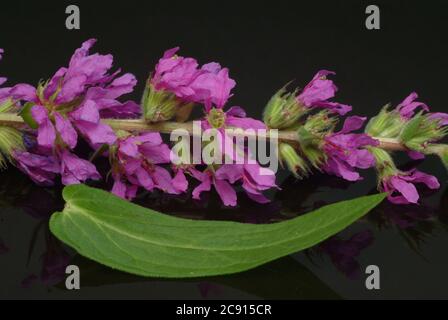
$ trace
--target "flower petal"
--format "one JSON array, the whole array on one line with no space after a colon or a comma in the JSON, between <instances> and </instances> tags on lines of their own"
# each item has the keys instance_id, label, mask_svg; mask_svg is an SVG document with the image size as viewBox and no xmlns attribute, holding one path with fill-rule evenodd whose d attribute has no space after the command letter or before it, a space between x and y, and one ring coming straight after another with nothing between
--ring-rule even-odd
<instances>
[{"instance_id":1,"label":"flower petal","mask_svg":"<svg viewBox=\"0 0 448 320\"><path fill-rule=\"evenodd\" d=\"M71 149L75 148L75 147L77 143L77 134L70 121L58 113L56 111L54 114L56 128L60 135L62 139L68 146Z\"/></svg>"},{"instance_id":2,"label":"flower petal","mask_svg":"<svg viewBox=\"0 0 448 320\"><path fill-rule=\"evenodd\" d=\"M237 202L237 197L236 192L233 188L227 181L223 180L217 180L217 178L214 182L215 188L225 206L236 206Z\"/></svg>"},{"instance_id":3,"label":"flower petal","mask_svg":"<svg viewBox=\"0 0 448 320\"><path fill-rule=\"evenodd\" d=\"M45 148L53 148L56 137L56 132L53 124L49 118L47 111L43 106L36 105L31 108L31 113L34 119L39 125L38 132L38 136L37 140L39 145Z\"/></svg>"}]
</instances>

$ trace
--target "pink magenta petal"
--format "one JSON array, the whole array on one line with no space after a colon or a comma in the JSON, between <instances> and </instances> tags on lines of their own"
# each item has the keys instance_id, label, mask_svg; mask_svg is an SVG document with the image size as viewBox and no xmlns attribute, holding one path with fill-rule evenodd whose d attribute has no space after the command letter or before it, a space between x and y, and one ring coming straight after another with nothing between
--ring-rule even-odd
<instances>
[{"instance_id":1,"label":"pink magenta petal","mask_svg":"<svg viewBox=\"0 0 448 320\"><path fill-rule=\"evenodd\" d=\"M419 195L414 185L411 183L405 181L399 177L395 176L394 176L390 178L390 183L398 192L402 194L405 199L410 203L418 203L419 197Z\"/></svg>"},{"instance_id":2,"label":"pink magenta petal","mask_svg":"<svg viewBox=\"0 0 448 320\"><path fill-rule=\"evenodd\" d=\"M45 148L53 148L56 137L56 131L54 126L48 116L47 111L43 106L36 105L31 108L31 112L34 119L39 125L38 132L38 136L37 140L39 145Z\"/></svg>"},{"instance_id":3,"label":"pink magenta petal","mask_svg":"<svg viewBox=\"0 0 448 320\"><path fill-rule=\"evenodd\" d=\"M207 175L203 176L197 175L194 176L197 177L202 177L201 183L194 189L192 193L193 199L200 200L200 196L202 192L211 190L211 177Z\"/></svg>"},{"instance_id":4,"label":"pink magenta petal","mask_svg":"<svg viewBox=\"0 0 448 320\"><path fill-rule=\"evenodd\" d=\"M233 188L227 181L223 180L215 180L214 184L216 190L219 195L225 206L236 206L237 202L237 196L235 191Z\"/></svg>"},{"instance_id":5,"label":"pink magenta petal","mask_svg":"<svg viewBox=\"0 0 448 320\"><path fill-rule=\"evenodd\" d=\"M75 148L75 147L77 143L77 134L70 121L59 114L59 113L55 112L54 115L56 128L60 135L62 139L68 146L71 149Z\"/></svg>"},{"instance_id":6,"label":"pink magenta petal","mask_svg":"<svg viewBox=\"0 0 448 320\"><path fill-rule=\"evenodd\" d=\"M354 116L349 116L351 117L347 117L345 121L342 129L339 133L343 134L352 132L353 131L360 129L363 125L367 118L366 117Z\"/></svg>"},{"instance_id":7,"label":"pink magenta petal","mask_svg":"<svg viewBox=\"0 0 448 320\"><path fill-rule=\"evenodd\" d=\"M174 178L172 180L172 184L175 189L181 193L186 192L188 188L188 182L183 171L184 170L179 169L176 174Z\"/></svg>"}]
</instances>

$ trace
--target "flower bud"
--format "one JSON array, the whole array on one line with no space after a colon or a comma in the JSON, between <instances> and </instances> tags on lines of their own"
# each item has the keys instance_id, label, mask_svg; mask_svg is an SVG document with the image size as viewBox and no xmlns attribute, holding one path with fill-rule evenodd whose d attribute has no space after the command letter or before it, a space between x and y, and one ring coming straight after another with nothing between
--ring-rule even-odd
<instances>
[{"instance_id":1,"label":"flower bud","mask_svg":"<svg viewBox=\"0 0 448 320\"><path fill-rule=\"evenodd\" d=\"M368 147L369 152L374 156L376 164L375 164L378 175L378 181L381 181L388 177L396 175L400 171L396 167L394 162L390 154L386 151L382 149L375 147Z\"/></svg>"},{"instance_id":2,"label":"flower bud","mask_svg":"<svg viewBox=\"0 0 448 320\"><path fill-rule=\"evenodd\" d=\"M316 133L312 133L309 129L308 131L306 123L304 126L299 127L297 131L297 135L301 150L303 154L311 165L315 168L319 170L322 166L327 160L326 155L322 147L324 135L323 132L325 131L320 131L320 129L314 128L317 130Z\"/></svg>"},{"instance_id":3,"label":"flower bud","mask_svg":"<svg viewBox=\"0 0 448 320\"><path fill-rule=\"evenodd\" d=\"M14 128L5 126L0 126L0 169L5 169L7 166L7 162L13 162L14 154L15 151L21 151L25 149L24 144L23 138L21 132Z\"/></svg>"},{"instance_id":4,"label":"flower bud","mask_svg":"<svg viewBox=\"0 0 448 320\"><path fill-rule=\"evenodd\" d=\"M181 108L184 103L172 93L162 89L158 91L149 81L143 95L142 101L142 105L144 113L144 118L149 122L157 122L166 121L170 120L175 117L180 107Z\"/></svg>"},{"instance_id":5,"label":"flower bud","mask_svg":"<svg viewBox=\"0 0 448 320\"><path fill-rule=\"evenodd\" d=\"M422 152L426 152L426 148L430 142L435 141L441 140L448 132L448 126L440 126L440 120L432 118L430 115L426 114L425 115L420 112L410 120L406 124L403 129L400 135L400 141L407 147L412 150Z\"/></svg>"},{"instance_id":6,"label":"flower bud","mask_svg":"<svg viewBox=\"0 0 448 320\"><path fill-rule=\"evenodd\" d=\"M370 119L366 127L365 132L368 135L380 138L397 138L402 130L404 123L399 113L395 111L389 111L389 104L382 108L381 112L376 116Z\"/></svg>"},{"instance_id":7,"label":"flower bud","mask_svg":"<svg viewBox=\"0 0 448 320\"><path fill-rule=\"evenodd\" d=\"M0 169L5 169L8 161L13 163L13 156L15 151L20 151L25 149L24 142L24 138L19 130L8 126L0 126ZM0 102L0 113L6 113L11 112L15 108L15 104L12 99L7 99Z\"/></svg>"},{"instance_id":8,"label":"flower bud","mask_svg":"<svg viewBox=\"0 0 448 320\"><path fill-rule=\"evenodd\" d=\"M427 153L433 154L438 155L444 165L447 169L448 171L448 145L446 144L431 144L433 145L429 145L427 149Z\"/></svg>"},{"instance_id":9,"label":"flower bud","mask_svg":"<svg viewBox=\"0 0 448 320\"><path fill-rule=\"evenodd\" d=\"M282 163L285 163L289 170L298 178L308 175L310 170L306 162L296 151L292 146L286 143L281 143L279 146L279 152Z\"/></svg>"},{"instance_id":10,"label":"flower bud","mask_svg":"<svg viewBox=\"0 0 448 320\"><path fill-rule=\"evenodd\" d=\"M300 132L305 136L310 135L321 138L325 136L334 130L338 120L336 117L332 117L330 111L324 110L309 116L303 126L304 131Z\"/></svg>"},{"instance_id":11,"label":"flower bud","mask_svg":"<svg viewBox=\"0 0 448 320\"><path fill-rule=\"evenodd\" d=\"M306 108L302 106L296 97L298 89L296 91L287 93L285 88L282 88L273 96L267 104L264 112L263 119L265 123L269 128L276 129L284 129L288 128L292 126L307 112Z\"/></svg>"}]
</instances>

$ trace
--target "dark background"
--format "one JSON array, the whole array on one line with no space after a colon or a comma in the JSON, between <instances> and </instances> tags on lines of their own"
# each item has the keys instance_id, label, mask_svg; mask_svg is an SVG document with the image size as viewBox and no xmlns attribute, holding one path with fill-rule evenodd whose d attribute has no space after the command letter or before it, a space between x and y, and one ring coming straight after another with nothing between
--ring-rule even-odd
<instances>
[{"instance_id":1,"label":"dark background","mask_svg":"<svg viewBox=\"0 0 448 320\"><path fill-rule=\"evenodd\" d=\"M114 54L116 67L135 74L141 83L132 97L138 101L144 80L165 49L181 46L181 55L195 57L202 63L217 61L228 68L237 83L231 103L242 106L254 117L260 117L265 103L275 91L292 79L299 86L304 86L320 68L337 71L335 80L340 90L335 101L353 105L355 114L372 116L387 102L399 103L412 91L417 91L423 101L430 105L433 111L446 111L446 79L448 49L447 38L448 7L445 1L279 1L70 1L16 1L3 1L0 13L0 46L7 52L0 64L0 75L9 77L9 84L20 82L36 83L41 79L47 79L61 66L65 66L73 51L85 40L91 37L99 39L94 51ZM422 206L402 209L385 205L360 222L346 230L342 236L345 240L360 231L371 230L374 241L355 258L362 273L353 280L343 273L346 254L335 254L333 262L328 256L310 260L307 254L301 253L240 275L188 281L166 281L136 278L108 270L69 252L68 256L81 266L82 288L79 292L66 292L60 278L48 285L43 276L49 250L55 256L53 264L63 261L58 255L67 250L48 235L46 218L58 204L57 191L44 190L31 186L28 180L16 172L0 173L0 298L97 298L101 297L174 298L448 298L448 259L446 255L447 235L446 171L436 159L430 158L422 164L421 168L437 176L442 183L441 190L424 198ZM286 177L282 178L284 189L275 196L273 205L265 209L244 201L234 213L212 204L204 208L155 195L146 200L148 205L162 211L191 217L264 221L278 220L276 205L292 215L308 210L319 203L351 198L372 191L375 185L374 175L369 173L364 181L350 186L318 175L307 182L296 182ZM369 264L378 264L382 271L382 290L372 292L365 289L363 270ZM76 3L81 8L81 31L65 29L65 6ZM368 31L365 27L365 7L370 4L379 5L381 12L381 30ZM337 266L338 257L343 260L342 266ZM56 274L61 270L49 268Z\"/></svg>"}]
</instances>

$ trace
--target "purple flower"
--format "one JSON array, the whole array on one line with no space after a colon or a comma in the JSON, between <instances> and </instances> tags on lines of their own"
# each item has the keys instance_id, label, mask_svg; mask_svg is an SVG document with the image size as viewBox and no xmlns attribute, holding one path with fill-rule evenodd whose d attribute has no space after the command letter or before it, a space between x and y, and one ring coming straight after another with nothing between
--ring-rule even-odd
<instances>
[{"instance_id":1,"label":"purple flower","mask_svg":"<svg viewBox=\"0 0 448 320\"><path fill-rule=\"evenodd\" d=\"M235 81L229 77L229 69L221 67L218 63L214 62L206 64L199 68L198 62L194 58L177 56L176 53L179 49L179 47L167 50L159 61L155 68L155 72L150 82L156 90L164 90L174 94L183 101L188 103L192 102L204 104L209 109L213 107L222 108L231 96L231 91L235 86Z\"/></svg>"},{"instance_id":2,"label":"purple flower","mask_svg":"<svg viewBox=\"0 0 448 320\"><path fill-rule=\"evenodd\" d=\"M57 174L62 175L62 183L65 185L78 184L90 179L98 181L101 177L94 165L87 161L76 156L67 149L63 148L54 151L38 147L32 152L24 151L15 151L13 156L16 161L16 165L19 169L30 177L36 184L44 186L50 186L54 185L54 180Z\"/></svg>"},{"instance_id":3,"label":"purple flower","mask_svg":"<svg viewBox=\"0 0 448 320\"><path fill-rule=\"evenodd\" d=\"M191 99L192 101L205 104L207 110L210 110L213 106L217 108L223 108L231 96L231 90L235 87L236 83L234 80L229 77L229 71L227 68L223 68L217 63L210 63L203 66L200 73L193 81L190 85L194 92L194 95Z\"/></svg>"},{"instance_id":4,"label":"purple flower","mask_svg":"<svg viewBox=\"0 0 448 320\"><path fill-rule=\"evenodd\" d=\"M419 107L423 110L422 113L427 112L423 116L418 128L414 128L414 138L406 142L406 146L412 150L408 154L411 159L416 160L420 160L425 158L425 154L424 150L428 144L441 140L446 134L447 130L444 126L448 125L448 114L439 112L437 113L430 113L429 106L422 102L416 101L418 97L417 93L412 92L405 100L396 107L395 112L399 114L399 118L403 121L398 125L404 126L405 125L416 116L416 111Z\"/></svg>"},{"instance_id":5,"label":"purple flower","mask_svg":"<svg viewBox=\"0 0 448 320\"><path fill-rule=\"evenodd\" d=\"M322 70L317 73L309 84L304 88L302 92L297 98L299 102L303 105L308 108L323 108L328 109L341 115L344 115L352 110L351 106L329 101L328 100L334 97L338 89L332 80L328 80L327 77L329 75L334 75L334 72L325 70Z\"/></svg>"},{"instance_id":6,"label":"purple flower","mask_svg":"<svg viewBox=\"0 0 448 320\"><path fill-rule=\"evenodd\" d=\"M426 174L415 169L407 172L397 172L395 175L387 176L382 179L380 188L382 192L387 192L389 201L395 204L414 204L418 203L419 195L417 190L414 184L421 183L425 184L429 189L438 189L440 185L436 177Z\"/></svg>"},{"instance_id":7,"label":"purple flower","mask_svg":"<svg viewBox=\"0 0 448 320\"><path fill-rule=\"evenodd\" d=\"M252 129L256 130L261 129L266 129L266 126L263 122L247 117L245 111L241 107L235 106L230 108L225 112L219 108L214 108L206 110L205 118L201 122L202 130L217 129L219 134L217 138L220 144L220 150L221 154L226 156L235 161L238 156L238 152L233 152L234 149L233 138L228 135L225 129L235 128L248 129Z\"/></svg>"},{"instance_id":8,"label":"purple flower","mask_svg":"<svg viewBox=\"0 0 448 320\"><path fill-rule=\"evenodd\" d=\"M182 165L180 166L173 166L173 169L175 173L174 177L172 180L172 184L175 189L179 193L183 193L187 191L188 187L188 181L185 175L186 172L189 172L190 169L194 169L194 165Z\"/></svg>"},{"instance_id":9,"label":"purple flower","mask_svg":"<svg viewBox=\"0 0 448 320\"><path fill-rule=\"evenodd\" d=\"M330 174L336 175L349 181L356 181L362 179L355 168L366 169L375 166L375 158L368 150L364 149L367 146L376 146L380 143L366 134L359 134L349 133L361 128L366 118L364 117L353 116L347 118L340 132L331 134L325 137L324 142L324 151L328 158L323 170Z\"/></svg>"},{"instance_id":10,"label":"purple flower","mask_svg":"<svg viewBox=\"0 0 448 320\"><path fill-rule=\"evenodd\" d=\"M212 128L219 129L223 129L231 127L237 128L248 129L266 129L266 126L263 122L246 116L246 112L241 107L235 106L230 108L225 112L218 108L214 108L206 110L206 114L205 118L201 123L203 129L208 129Z\"/></svg>"},{"instance_id":11,"label":"purple flower","mask_svg":"<svg viewBox=\"0 0 448 320\"><path fill-rule=\"evenodd\" d=\"M156 66L154 75L151 80L151 82L154 86L156 90L165 90L174 93L177 97L186 99L194 95L194 92L190 86L190 85L193 80L199 73L197 60L191 58L186 58L175 55L179 49L179 46L166 51Z\"/></svg>"},{"instance_id":12,"label":"purple flower","mask_svg":"<svg viewBox=\"0 0 448 320\"><path fill-rule=\"evenodd\" d=\"M76 146L78 137L75 128L82 134L93 147L103 144L111 144L116 140L115 135L110 127L100 122L100 117L131 117L139 112L139 106L132 102L121 103L116 99L122 95L131 92L136 83L135 76L127 74L117 77L118 72L108 74L113 62L112 55L88 54L91 48L97 40L91 39L82 44L82 47L76 50L71 59L67 68L60 68L48 82L40 85L36 88L27 84L19 84L12 88L11 95L14 99L22 100L35 104L32 108L32 116L39 126L38 133L38 142L40 146L47 148L55 148L56 136L60 135L64 148L72 149Z\"/></svg>"},{"instance_id":13,"label":"purple flower","mask_svg":"<svg viewBox=\"0 0 448 320\"><path fill-rule=\"evenodd\" d=\"M432 120L438 120L439 122L439 126L447 126L448 124L448 114L446 113L432 113L429 115L429 119Z\"/></svg>"},{"instance_id":14,"label":"purple flower","mask_svg":"<svg viewBox=\"0 0 448 320\"><path fill-rule=\"evenodd\" d=\"M100 121L100 114L98 106L94 100L86 100L83 104L69 114L69 119L70 119L73 124L92 146L98 146L104 144L112 144L115 142L116 138L115 134L111 127L105 124ZM69 125L70 121L67 121Z\"/></svg>"},{"instance_id":15,"label":"purple flower","mask_svg":"<svg viewBox=\"0 0 448 320\"><path fill-rule=\"evenodd\" d=\"M193 199L199 199L202 192L211 190L212 185L214 186L225 206L236 206L237 202L236 192L231 185L241 180L243 188L251 199L264 204L268 201L261 192L275 186L275 174L267 169L262 168L256 164L247 164L242 165L238 164L224 165L215 171L209 168L202 172L195 170L190 170L190 174L202 183L193 190ZM263 122L247 117L245 111L240 107L231 107L225 112L220 108L208 108L206 105L206 114L205 118L201 123L203 130L215 129L219 132L218 139L221 153L233 160L242 157L245 162L247 158L247 150L235 150L233 139L226 134L225 129L230 127L245 129L267 129Z\"/></svg>"},{"instance_id":16,"label":"purple flower","mask_svg":"<svg viewBox=\"0 0 448 320\"><path fill-rule=\"evenodd\" d=\"M17 167L23 172L29 176L36 184L43 186L52 186L54 182L55 175L60 173L60 165L56 158L52 156L44 156L27 152L22 152L16 151L14 154L14 159L15 157Z\"/></svg>"},{"instance_id":17,"label":"purple flower","mask_svg":"<svg viewBox=\"0 0 448 320\"><path fill-rule=\"evenodd\" d=\"M404 120L409 120L414 116L415 112L416 109L420 107L425 111L429 111L429 107L424 103L416 101L414 101L418 98L418 94L416 92L412 92L406 99L397 106L396 110Z\"/></svg>"},{"instance_id":18,"label":"purple flower","mask_svg":"<svg viewBox=\"0 0 448 320\"><path fill-rule=\"evenodd\" d=\"M37 141L39 146L47 149L52 150L55 145L57 133L59 134L63 143L70 149L75 148L78 136L70 121L58 112L49 113L45 107L38 105L34 105L31 110L31 114L38 125L38 132ZM50 115L54 120L50 120Z\"/></svg>"},{"instance_id":19,"label":"purple flower","mask_svg":"<svg viewBox=\"0 0 448 320\"><path fill-rule=\"evenodd\" d=\"M192 191L193 199L199 200L202 192L206 191L210 191L213 185L225 206L237 206L237 195L232 185L240 182L242 186L249 198L259 203L267 203L270 201L263 195L263 191L273 188L277 188L275 181L276 177L274 172L255 163L253 164L245 163L247 164L226 164L221 166L216 170L209 167L202 172L190 167L187 169L189 174L201 183Z\"/></svg>"},{"instance_id":20,"label":"purple flower","mask_svg":"<svg viewBox=\"0 0 448 320\"><path fill-rule=\"evenodd\" d=\"M140 106L132 101L121 102L116 100L121 96L132 92L137 82L137 81L134 75L127 73L115 79L105 87L100 86L90 87L87 91L85 100L93 100L96 104L100 113L101 118L135 118L141 113Z\"/></svg>"},{"instance_id":21,"label":"purple flower","mask_svg":"<svg viewBox=\"0 0 448 320\"><path fill-rule=\"evenodd\" d=\"M203 173L195 169L190 169L190 172L195 179L201 182L193 191L193 199L200 200L200 196L202 192L206 191L210 191L213 185L225 206L236 206L237 202L237 197L236 192L228 181L226 177L215 174L208 168Z\"/></svg>"},{"instance_id":22,"label":"purple flower","mask_svg":"<svg viewBox=\"0 0 448 320\"><path fill-rule=\"evenodd\" d=\"M90 179L95 180L101 179L100 175L97 171L94 165L88 161L77 157L77 156L65 149L64 149L59 156L60 165L61 169L62 183L66 185L78 184Z\"/></svg>"},{"instance_id":23,"label":"purple flower","mask_svg":"<svg viewBox=\"0 0 448 320\"><path fill-rule=\"evenodd\" d=\"M138 136L129 136L118 141L117 150L113 156L114 160L112 164L113 177L115 182L112 191L115 194L123 198L132 199L136 194L138 187L141 187L149 191L156 189L172 194L178 194L181 192L173 186L173 179L168 170L158 165L170 162L170 150L168 146L164 144L159 133L146 133Z\"/></svg>"},{"instance_id":24,"label":"purple flower","mask_svg":"<svg viewBox=\"0 0 448 320\"><path fill-rule=\"evenodd\" d=\"M275 183L276 177L274 172L257 164L247 164L241 165L238 164L234 165L223 165L217 170L215 176L219 179L227 179L232 185L238 181L242 181L242 186L249 198L257 202L262 204L270 202L262 193L263 191L277 187Z\"/></svg>"}]
</instances>

